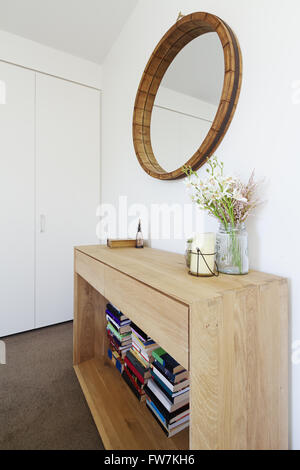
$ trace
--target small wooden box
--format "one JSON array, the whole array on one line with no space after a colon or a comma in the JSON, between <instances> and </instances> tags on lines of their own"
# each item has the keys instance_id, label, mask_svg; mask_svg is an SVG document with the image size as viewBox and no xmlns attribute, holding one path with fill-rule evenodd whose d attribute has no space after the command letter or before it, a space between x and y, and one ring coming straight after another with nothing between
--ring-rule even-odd
<instances>
[{"instance_id":1,"label":"small wooden box","mask_svg":"<svg viewBox=\"0 0 300 470\"><path fill-rule=\"evenodd\" d=\"M107 239L107 246L111 248L132 247L136 247L136 240L134 239Z\"/></svg>"}]
</instances>

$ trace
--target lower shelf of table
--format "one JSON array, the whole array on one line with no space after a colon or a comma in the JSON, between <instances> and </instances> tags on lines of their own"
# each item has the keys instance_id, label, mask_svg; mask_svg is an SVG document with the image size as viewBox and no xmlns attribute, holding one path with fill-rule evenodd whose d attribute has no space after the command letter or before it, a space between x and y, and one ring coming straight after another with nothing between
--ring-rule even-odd
<instances>
[{"instance_id":1,"label":"lower shelf of table","mask_svg":"<svg viewBox=\"0 0 300 470\"><path fill-rule=\"evenodd\" d=\"M96 358L74 366L75 371L104 445L107 450L187 450L189 446L189 432L188 428L172 438L167 438L146 407L145 403L139 403L137 399L126 384L117 370L108 361L104 363Z\"/></svg>"}]
</instances>

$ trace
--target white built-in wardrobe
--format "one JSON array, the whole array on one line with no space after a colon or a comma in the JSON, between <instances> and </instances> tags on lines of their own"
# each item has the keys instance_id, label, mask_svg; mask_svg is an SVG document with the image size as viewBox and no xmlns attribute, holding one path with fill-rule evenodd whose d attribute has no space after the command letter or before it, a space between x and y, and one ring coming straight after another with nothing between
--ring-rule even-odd
<instances>
[{"instance_id":1,"label":"white built-in wardrobe","mask_svg":"<svg viewBox=\"0 0 300 470\"><path fill-rule=\"evenodd\" d=\"M96 210L99 203L100 182L100 94L98 90L16 66L0 62L0 282L0 337L73 319L73 245L96 243Z\"/></svg>"}]
</instances>

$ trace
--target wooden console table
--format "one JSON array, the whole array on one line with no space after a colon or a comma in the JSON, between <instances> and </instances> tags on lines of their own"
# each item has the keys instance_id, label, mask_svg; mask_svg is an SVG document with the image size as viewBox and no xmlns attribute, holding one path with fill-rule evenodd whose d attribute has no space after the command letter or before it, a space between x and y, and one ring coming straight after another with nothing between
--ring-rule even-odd
<instances>
[{"instance_id":1,"label":"wooden console table","mask_svg":"<svg viewBox=\"0 0 300 470\"><path fill-rule=\"evenodd\" d=\"M182 255L146 248L140 251L133 248L112 249L100 245L75 248L75 269L74 368L106 449L163 449L288 449L288 307L287 282L283 278L258 272L251 272L245 276L232 276L222 275L218 278L194 278L188 275ZM104 311L108 299L186 368L190 370L191 385L190 406L190 428L169 439L164 434L144 404L140 404L107 358L106 321Z\"/></svg>"}]
</instances>

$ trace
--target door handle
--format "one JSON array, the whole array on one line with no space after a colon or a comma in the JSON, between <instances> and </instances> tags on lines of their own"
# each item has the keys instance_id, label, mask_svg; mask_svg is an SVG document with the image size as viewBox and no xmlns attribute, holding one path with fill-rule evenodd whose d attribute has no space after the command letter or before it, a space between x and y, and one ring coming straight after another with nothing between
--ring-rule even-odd
<instances>
[{"instance_id":1,"label":"door handle","mask_svg":"<svg viewBox=\"0 0 300 470\"><path fill-rule=\"evenodd\" d=\"M44 233L46 228L46 216L43 214L41 214L40 217L40 233Z\"/></svg>"}]
</instances>

